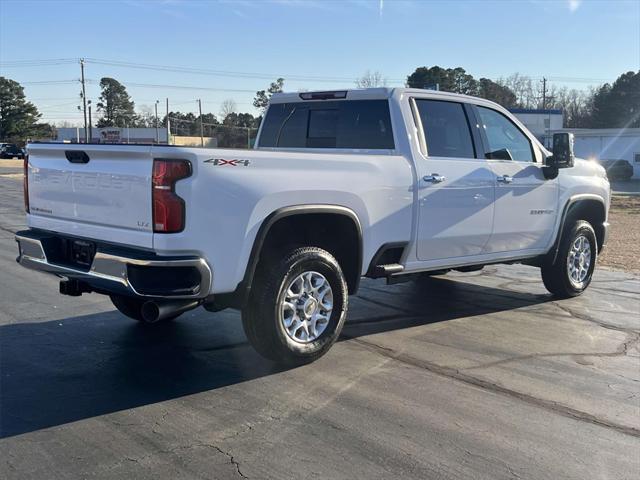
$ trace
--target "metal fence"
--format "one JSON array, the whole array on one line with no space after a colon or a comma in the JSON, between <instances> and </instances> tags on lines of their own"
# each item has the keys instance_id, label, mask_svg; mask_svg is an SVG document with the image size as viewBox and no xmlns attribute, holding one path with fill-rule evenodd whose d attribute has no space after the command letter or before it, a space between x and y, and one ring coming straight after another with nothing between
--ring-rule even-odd
<instances>
[{"instance_id":1,"label":"metal fence","mask_svg":"<svg viewBox=\"0 0 640 480\"><path fill-rule=\"evenodd\" d=\"M169 123L171 136L186 137L200 137L202 140L202 145L205 146L205 138L215 139L215 146L222 148L242 148L246 149L253 148L257 135L258 129L250 127L205 123L200 124L198 120L192 121L173 118L169 117Z\"/></svg>"}]
</instances>

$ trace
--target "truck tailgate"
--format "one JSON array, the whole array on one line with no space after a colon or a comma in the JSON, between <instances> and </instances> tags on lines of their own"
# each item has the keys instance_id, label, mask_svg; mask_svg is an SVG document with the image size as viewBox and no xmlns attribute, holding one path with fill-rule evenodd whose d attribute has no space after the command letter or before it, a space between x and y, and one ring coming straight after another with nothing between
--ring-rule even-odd
<instances>
[{"instance_id":1,"label":"truck tailgate","mask_svg":"<svg viewBox=\"0 0 640 480\"><path fill-rule=\"evenodd\" d=\"M152 198L151 179L153 160L150 146L104 145L32 144L28 147L29 155L28 186L30 207L29 226L84 237L151 248L153 240L152 217Z\"/></svg>"}]
</instances>

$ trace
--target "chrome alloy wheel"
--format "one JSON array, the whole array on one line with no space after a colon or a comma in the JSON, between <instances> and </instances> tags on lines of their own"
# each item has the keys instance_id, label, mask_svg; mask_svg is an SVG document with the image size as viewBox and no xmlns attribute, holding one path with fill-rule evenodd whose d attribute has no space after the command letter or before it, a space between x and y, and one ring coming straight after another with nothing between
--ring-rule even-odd
<instances>
[{"instance_id":1,"label":"chrome alloy wheel","mask_svg":"<svg viewBox=\"0 0 640 480\"><path fill-rule=\"evenodd\" d=\"M583 235L579 235L572 243L567 259L567 270L570 281L575 288L582 288L583 282L587 279L591 262L591 245L589 239Z\"/></svg>"},{"instance_id":2,"label":"chrome alloy wheel","mask_svg":"<svg viewBox=\"0 0 640 480\"><path fill-rule=\"evenodd\" d=\"M280 306L280 320L288 336L293 340L299 343L307 343L315 341L325 330L329 322L333 308L333 292L327 279L320 273L313 271L307 271L297 276L289 285Z\"/></svg>"}]
</instances>

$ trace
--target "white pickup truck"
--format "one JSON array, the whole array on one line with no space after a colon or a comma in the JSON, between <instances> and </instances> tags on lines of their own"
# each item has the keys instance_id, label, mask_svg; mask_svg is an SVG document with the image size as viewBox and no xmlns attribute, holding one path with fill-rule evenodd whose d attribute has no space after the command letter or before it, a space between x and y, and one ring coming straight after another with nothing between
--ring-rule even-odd
<instances>
[{"instance_id":1,"label":"white pickup truck","mask_svg":"<svg viewBox=\"0 0 640 480\"><path fill-rule=\"evenodd\" d=\"M607 240L610 187L604 169L595 162L573 159L573 138L568 134L556 134L552 154L505 108L484 99L426 90L377 88L359 90L274 94L253 150L204 149L154 145L30 144L25 162L25 203L29 229L16 234L22 266L61 276L60 293L71 295L94 292L107 295L124 315L148 323L170 319L200 305L213 312L228 307L240 309L246 335L260 354L274 361L296 363L312 361L325 353L339 336L345 320L349 295L357 291L360 277L387 278L389 282L452 269L471 271L488 264L521 262L541 267L543 284L557 297L579 296L590 283L598 254Z\"/></svg>"}]
</instances>

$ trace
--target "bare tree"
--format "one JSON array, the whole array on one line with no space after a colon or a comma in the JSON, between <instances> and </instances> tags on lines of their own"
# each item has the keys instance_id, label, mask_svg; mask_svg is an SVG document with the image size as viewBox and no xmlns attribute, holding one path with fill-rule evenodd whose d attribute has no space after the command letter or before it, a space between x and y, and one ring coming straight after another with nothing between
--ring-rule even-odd
<instances>
[{"instance_id":1,"label":"bare tree","mask_svg":"<svg viewBox=\"0 0 640 480\"><path fill-rule=\"evenodd\" d=\"M584 128L589 127L589 122L591 117L593 106L593 99L595 90L592 86L587 90L568 89L566 86L558 89L551 89L552 93L550 106L553 108L560 109L564 112L564 126L572 128Z\"/></svg>"},{"instance_id":2,"label":"bare tree","mask_svg":"<svg viewBox=\"0 0 640 480\"><path fill-rule=\"evenodd\" d=\"M224 122L224 120L229 114L238 112L237 111L237 107L236 102L232 99L226 99L226 100L222 102L220 109L220 117Z\"/></svg>"},{"instance_id":3,"label":"bare tree","mask_svg":"<svg viewBox=\"0 0 640 480\"><path fill-rule=\"evenodd\" d=\"M520 108L538 108L540 101L542 97L541 92L541 83L539 86L538 82L534 82L530 77L524 76L518 73L516 73L504 79L500 78L497 83L509 88L516 96L516 105Z\"/></svg>"},{"instance_id":4,"label":"bare tree","mask_svg":"<svg viewBox=\"0 0 640 480\"><path fill-rule=\"evenodd\" d=\"M364 75L354 81L357 87L358 88L362 88L383 87L387 86L387 79L383 77L379 71L372 72L367 70Z\"/></svg>"},{"instance_id":5,"label":"bare tree","mask_svg":"<svg viewBox=\"0 0 640 480\"><path fill-rule=\"evenodd\" d=\"M595 91L593 87L586 90L575 90L550 84L544 96L546 108L560 109L564 113L564 127L582 128L589 127L592 114ZM516 73L504 79L499 79L498 83L511 89L516 96L516 106L520 108L542 108L542 82L533 80L529 77Z\"/></svg>"},{"instance_id":6,"label":"bare tree","mask_svg":"<svg viewBox=\"0 0 640 480\"><path fill-rule=\"evenodd\" d=\"M122 127L126 125L145 128L151 128L155 127L156 120L155 116L154 107L150 105L144 104L139 107L139 114L131 116L122 122L118 126Z\"/></svg>"}]
</instances>

